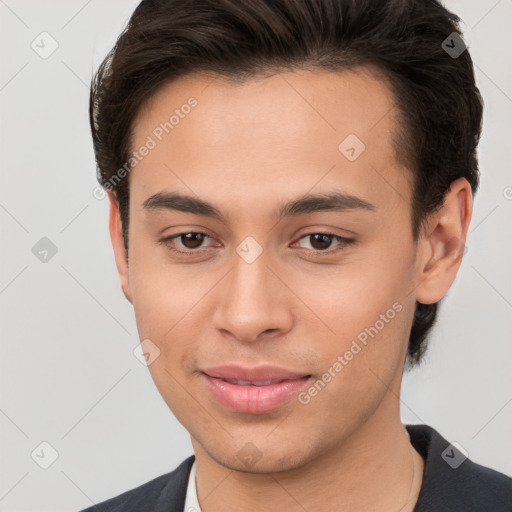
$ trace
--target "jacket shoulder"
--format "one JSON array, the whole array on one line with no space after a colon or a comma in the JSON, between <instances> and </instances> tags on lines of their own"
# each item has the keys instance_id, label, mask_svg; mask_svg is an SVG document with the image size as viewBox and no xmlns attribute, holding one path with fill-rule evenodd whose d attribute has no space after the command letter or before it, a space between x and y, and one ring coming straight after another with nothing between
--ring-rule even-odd
<instances>
[{"instance_id":1,"label":"jacket shoulder","mask_svg":"<svg viewBox=\"0 0 512 512\"><path fill-rule=\"evenodd\" d=\"M183 461L175 470L155 478L137 487L104 501L82 510L79 512L127 512L149 510L153 512L182 512L184 506L189 475L191 467L196 457L192 456Z\"/></svg>"},{"instance_id":2,"label":"jacket shoulder","mask_svg":"<svg viewBox=\"0 0 512 512\"><path fill-rule=\"evenodd\" d=\"M510 511L512 507L512 478L500 472L468 460L466 469L467 475L465 479L465 491L467 496L474 502L473 505L477 505L483 507L487 510L497 510Z\"/></svg>"},{"instance_id":3,"label":"jacket shoulder","mask_svg":"<svg viewBox=\"0 0 512 512\"><path fill-rule=\"evenodd\" d=\"M454 443L450 443L431 427L424 425L407 425L411 440L415 449L424 457L425 465L422 486L414 512L435 512L451 510L463 510L467 512L479 511L500 512L510 512L512 503L512 480L509 476L474 462L461 452Z\"/></svg>"}]
</instances>

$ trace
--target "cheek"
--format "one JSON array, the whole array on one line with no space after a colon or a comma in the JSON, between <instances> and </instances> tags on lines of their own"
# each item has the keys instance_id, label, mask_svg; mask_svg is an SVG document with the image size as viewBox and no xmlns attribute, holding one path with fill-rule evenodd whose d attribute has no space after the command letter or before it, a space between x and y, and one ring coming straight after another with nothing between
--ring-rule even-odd
<instances>
[{"instance_id":1,"label":"cheek","mask_svg":"<svg viewBox=\"0 0 512 512\"><path fill-rule=\"evenodd\" d=\"M142 334L149 337L149 333L160 336L166 333L198 302L205 292L203 282L187 268L169 264L165 259L165 253L160 247L156 247L153 242L139 243L134 243L131 249L129 268L129 278L137 324Z\"/></svg>"},{"instance_id":2,"label":"cheek","mask_svg":"<svg viewBox=\"0 0 512 512\"><path fill-rule=\"evenodd\" d=\"M398 395L399 390L393 388L396 377L401 371L407 345L407 333L410 326L412 312L410 308L397 301L390 305L385 300L381 303L377 301L357 313L351 307L345 317L334 326L337 330L331 341L322 345L324 366L315 385L308 389L301 403L308 403L307 407L320 411L325 411L326 423L334 425L343 425L348 429L358 424L371 414L377 407L390 388Z\"/></svg>"},{"instance_id":3,"label":"cheek","mask_svg":"<svg viewBox=\"0 0 512 512\"><path fill-rule=\"evenodd\" d=\"M407 257L403 255L387 256L387 249L381 253L373 252L374 258L352 261L350 265L340 267L324 277L316 275L314 281L309 277L300 280L305 285L296 294L306 297L309 308L321 318L322 326L312 317L324 334L317 334L318 350L322 352L325 373L329 370L336 375L328 385L332 393L336 393L336 397L330 396L328 391L318 402L333 400L339 400L347 406L358 408L358 404L382 395L401 365L405 354L414 307L414 302L409 294ZM307 285L313 281L315 293L307 295Z\"/></svg>"},{"instance_id":4,"label":"cheek","mask_svg":"<svg viewBox=\"0 0 512 512\"><path fill-rule=\"evenodd\" d=\"M409 280L406 276L409 271L405 264L406 258L387 258L385 254L379 254L375 251L371 258L352 259L337 267L328 267L307 273L305 272L288 276L294 284L294 291L316 316L315 323L322 322L336 339L346 339L356 337L359 331L374 324L389 310L389 316L393 321L397 307L392 305L398 301L404 308L409 288ZM305 312L309 315L305 307Z\"/></svg>"},{"instance_id":5,"label":"cheek","mask_svg":"<svg viewBox=\"0 0 512 512\"><path fill-rule=\"evenodd\" d=\"M190 359L195 353L199 341L212 335L204 331L210 326L209 321L213 312L207 308L208 302L205 298L220 277L209 272L202 272L199 276L198 271L186 266L170 265L165 262L150 261L151 254L146 261L143 254L134 250L133 259L131 264L130 279L136 321L140 339L149 339L157 345L160 351L159 365L150 365L150 372L157 371L162 375L155 381L161 381L163 385L168 380L173 381L165 372L164 367L174 375L186 372L190 364Z\"/></svg>"}]
</instances>

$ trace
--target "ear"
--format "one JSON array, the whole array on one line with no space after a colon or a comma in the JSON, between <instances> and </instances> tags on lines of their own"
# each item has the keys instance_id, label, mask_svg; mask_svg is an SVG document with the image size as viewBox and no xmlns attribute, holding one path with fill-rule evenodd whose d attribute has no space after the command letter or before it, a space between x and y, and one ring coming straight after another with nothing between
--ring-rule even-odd
<instances>
[{"instance_id":1,"label":"ear","mask_svg":"<svg viewBox=\"0 0 512 512\"><path fill-rule=\"evenodd\" d=\"M109 215L109 228L111 240L114 252L116 265L121 284L122 291L129 302L132 303L132 301L129 281L128 262L128 256L125 249L122 232L122 224L119 209L119 204L113 193L109 190L108 195L110 208Z\"/></svg>"},{"instance_id":2,"label":"ear","mask_svg":"<svg viewBox=\"0 0 512 512\"><path fill-rule=\"evenodd\" d=\"M465 249L465 244L473 207L473 200L471 186L465 178L459 178L453 182L445 196L443 205L427 222L418 242L418 247L420 255L417 280L420 284L415 289L417 301L424 304L430 304L438 302L445 296L454 281L460 266Z\"/></svg>"}]
</instances>

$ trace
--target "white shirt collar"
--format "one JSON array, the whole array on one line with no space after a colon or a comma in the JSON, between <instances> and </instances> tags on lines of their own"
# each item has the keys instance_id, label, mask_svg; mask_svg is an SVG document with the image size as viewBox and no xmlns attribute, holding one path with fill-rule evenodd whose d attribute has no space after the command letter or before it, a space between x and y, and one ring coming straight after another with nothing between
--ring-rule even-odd
<instances>
[{"instance_id":1,"label":"white shirt collar","mask_svg":"<svg viewBox=\"0 0 512 512\"><path fill-rule=\"evenodd\" d=\"M195 459L191 468L188 482L185 503L184 508L184 512L202 512L200 507L198 501L196 486L196 466Z\"/></svg>"}]
</instances>

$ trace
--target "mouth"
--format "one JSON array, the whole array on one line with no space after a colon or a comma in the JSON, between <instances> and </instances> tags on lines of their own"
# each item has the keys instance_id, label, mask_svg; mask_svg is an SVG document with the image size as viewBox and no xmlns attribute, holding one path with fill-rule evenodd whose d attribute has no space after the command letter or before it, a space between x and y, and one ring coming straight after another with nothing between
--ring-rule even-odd
<instances>
[{"instance_id":1,"label":"mouth","mask_svg":"<svg viewBox=\"0 0 512 512\"><path fill-rule=\"evenodd\" d=\"M250 369L232 366L216 367L202 370L202 376L208 389L217 402L227 409L236 412L258 414L272 411L284 405L306 385L312 378L312 374L297 373L280 368L267 366Z\"/></svg>"},{"instance_id":2,"label":"mouth","mask_svg":"<svg viewBox=\"0 0 512 512\"><path fill-rule=\"evenodd\" d=\"M277 384L281 382L285 382L287 380L293 380L291 379L287 379L273 380L273 379L257 381L252 381L233 379L219 379L236 385L245 386L266 386L274 384Z\"/></svg>"}]
</instances>

